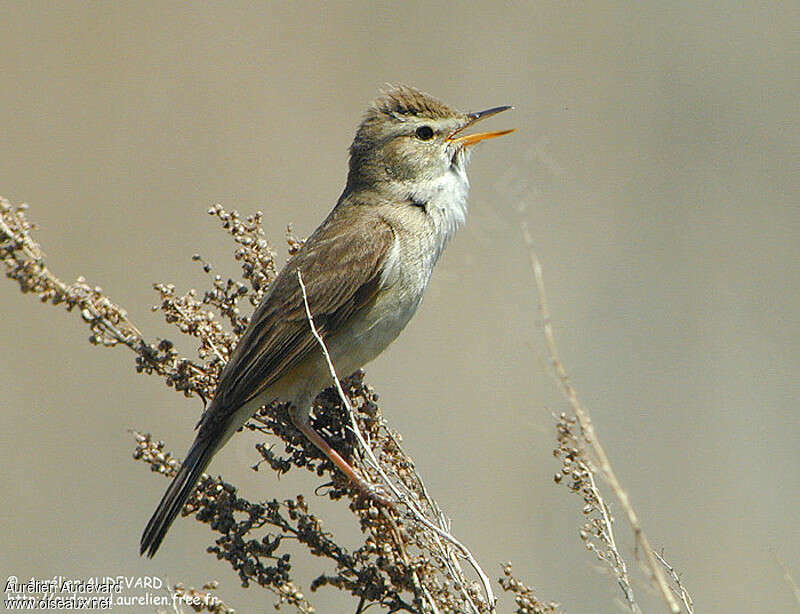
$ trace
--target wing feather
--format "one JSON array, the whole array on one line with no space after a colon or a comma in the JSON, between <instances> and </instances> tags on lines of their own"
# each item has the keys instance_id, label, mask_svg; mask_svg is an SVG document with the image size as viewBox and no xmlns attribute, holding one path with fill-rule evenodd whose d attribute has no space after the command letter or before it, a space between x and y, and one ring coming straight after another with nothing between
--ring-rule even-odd
<instances>
[{"instance_id":1,"label":"wing feather","mask_svg":"<svg viewBox=\"0 0 800 614\"><path fill-rule=\"evenodd\" d=\"M389 224L380 217L366 217L360 210L349 214L334 210L329 217L306 242L299 252L293 256L275 279L239 342L221 376L214 399L201 420L201 429L208 421L218 424L249 400L253 399L301 362L317 346L308 324L297 272L301 271L315 325L323 338L335 334L355 313L371 304L381 287L381 274L388 254L394 242L394 234Z\"/></svg>"}]
</instances>

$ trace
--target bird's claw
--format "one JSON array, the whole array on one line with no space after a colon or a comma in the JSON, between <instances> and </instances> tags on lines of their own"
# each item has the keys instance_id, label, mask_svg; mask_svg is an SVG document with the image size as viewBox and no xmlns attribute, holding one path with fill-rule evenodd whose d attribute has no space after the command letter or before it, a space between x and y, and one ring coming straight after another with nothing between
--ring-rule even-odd
<instances>
[{"instance_id":1,"label":"bird's claw","mask_svg":"<svg viewBox=\"0 0 800 614\"><path fill-rule=\"evenodd\" d=\"M371 483L361 480L358 485L360 490L364 496L384 506L392 508L397 503L397 499L386 485L378 483Z\"/></svg>"}]
</instances>

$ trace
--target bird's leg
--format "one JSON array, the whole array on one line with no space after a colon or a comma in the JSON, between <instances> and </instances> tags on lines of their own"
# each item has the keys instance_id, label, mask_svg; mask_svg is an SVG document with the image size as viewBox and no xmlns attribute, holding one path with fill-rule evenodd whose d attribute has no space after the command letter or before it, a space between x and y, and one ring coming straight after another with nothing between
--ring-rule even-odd
<instances>
[{"instance_id":1,"label":"bird's leg","mask_svg":"<svg viewBox=\"0 0 800 614\"><path fill-rule=\"evenodd\" d=\"M353 482L364 495L388 506L393 506L393 501L391 495L383 486L371 484L361 477L349 463L334 449L324 439L311 425L309 412L304 409L300 409L292 405L289 411L292 422L311 442L333 462L335 466Z\"/></svg>"}]
</instances>

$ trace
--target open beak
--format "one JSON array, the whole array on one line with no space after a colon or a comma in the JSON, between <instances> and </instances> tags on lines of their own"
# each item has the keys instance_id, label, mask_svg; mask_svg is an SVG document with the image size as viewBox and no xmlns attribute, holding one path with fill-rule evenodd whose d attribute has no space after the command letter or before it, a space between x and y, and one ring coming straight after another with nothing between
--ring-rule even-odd
<instances>
[{"instance_id":1,"label":"open beak","mask_svg":"<svg viewBox=\"0 0 800 614\"><path fill-rule=\"evenodd\" d=\"M456 136L467 128L479 121L495 115L499 113L514 108L511 106L500 106L482 111L468 114L469 121L463 126L446 138L447 142L463 147L471 146L481 141L488 139L497 137L511 133L514 129L491 132L484 132L460 136Z\"/></svg>"}]
</instances>

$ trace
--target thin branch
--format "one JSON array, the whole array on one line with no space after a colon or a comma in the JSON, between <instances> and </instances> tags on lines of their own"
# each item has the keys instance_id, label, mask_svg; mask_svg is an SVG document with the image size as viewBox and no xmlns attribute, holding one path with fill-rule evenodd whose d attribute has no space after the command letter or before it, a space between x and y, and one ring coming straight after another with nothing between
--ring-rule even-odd
<instances>
[{"instance_id":1,"label":"thin branch","mask_svg":"<svg viewBox=\"0 0 800 614\"><path fill-rule=\"evenodd\" d=\"M600 467L626 515L635 537L636 544L644 553L648 569L664 601L672 614L679 614L681 609L672 592L662 569L658 563L653 549L627 494L620 482L603 447L598 439L588 410L580 400L561 361L556 342L546 295L541 264L535 251L533 240L524 221L521 226L539 296L539 307L542 318L544 335L551 365L555 372L563 393L572 408L599 463Z\"/></svg>"},{"instance_id":2,"label":"thin branch","mask_svg":"<svg viewBox=\"0 0 800 614\"><path fill-rule=\"evenodd\" d=\"M450 522L428 492L409 455L402 449L400 436L391 430L382 416L375 393L364 382L361 370L341 384L329 359L336 394L323 393L318 400L323 410L316 415L314 423L338 440L354 443L361 470L382 481L405 507L401 517L395 508L378 509L349 489L346 482L291 425L285 405L275 404L261 409L247 428L276 435L286 444L286 457L279 457L266 446L256 446L269 466L280 475L294 467L333 477L330 499L351 498L350 506L367 538L357 550L340 546L309 509L304 497L251 503L237 494L235 486L206 475L183 511L221 535L207 551L230 563L245 587L254 583L279 595L279 602L306 612L313 610L294 581L282 543L297 539L312 554L335 562L336 573L319 575L310 585L312 591L328 585L361 598L366 609L378 605L391 611L412 611L433 614L448 612L494 613L496 602L489 580L467 548L451 534ZM180 356L169 339L146 341L121 308L100 289L80 278L68 285L49 271L41 249L32 234L36 226L26 218L27 207L0 198L0 265L23 292L78 314L91 329L90 342L96 345L128 347L136 356L136 372L161 375L169 386L189 397L196 393L205 400L213 395L221 370L250 319L237 309L241 301L258 304L275 276L274 254L264 240L260 213L244 218L217 205L210 210L237 244L235 255L246 283L213 275L211 291L178 293L172 283L153 284L161 303L153 308L181 333L199 341L200 362ZM134 457L165 477L173 475L180 463L161 442L137 433ZM472 566L480 582L464 577L463 558ZM197 254L206 274L212 267ZM407 590L414 595L413 603L402 598ZM305 295L308 319L314 325ZM270 526L278 531L261 535Z\"/></svg>"},{"instance_id":3,"label":"thin branch","mask_svg":"<svg viewBox=\"0 0 800 614\"><path fill-rule=\"evenodd\" d=\"M664 558L663 553L655 552L655 556L659 562L667 571L674 585L673 590L683 604L687 614L694 614L694 606L692 598L688 591L683 585L679 574Z\"/></svg>"},{"instance_id":4,"label":"thin branch","mask_svg":"<svg viewBox=\"0 0 800 614\"><path fill-rule=\"evenodd\" d=\"M800 587L794 579L788 566L779 558L777 554L774 554L776 561L781 568L783 577L787 584L792 590L796 602L800 607Z\"/></svg>"},{"instance_id":5,"label":"thin branch","mask_svg":"<svg viewBox=\"0 0 800 614\"><path fill-rule=\"evenodd\" d=\"M31 238L29 232L32 227L11 205L9 201L0 198L0 203L4 214L14 221L17 228L13 229L0 216L0 238L6 237L6 240L18 242L22 252L29 260L27 264L34 270L26 273L26 278L48 288L51 293L42 299L56 301L65 300L70 304L80 308L83 319L112 337L116 342L125 344L135 351L143 336L138 329L128 318L125 311L115 305L110 305L122 329L103 314L109 305L98 305L99 300L109 303L102 294L100 288L90 288L80 276L74 284L66 284L53 274L44 263L43 255L40 248ZM25 211L24 205L17 210Z\"/></svg>"},{"instance_id":6,"label":"thin branch","mask_svg":"<svg viewBox=\"0 0 800 614\"><path fill-rule=\"evenodd\" d=\"M613 521L608 506L601 496L599 490L596 485L594 474L587 468L587 473L591 488L594 492L597 498L602 517L602 522L604 529L605 536L610 546L609 551L613 559L613 566L619 570L617 574L619 583L631 611L637 614L641 614L641 610L636 602L627 571L627 566L617 547L613 529Z\"/></svg>"},{"instance_id":7,"label":"thin branch","mask_svg":"<svg viewBox=\"0 0 800 614\"><path fill-rule=\"evenodd\" d=\"M365 440L358 426L354 411L347 396L342 388L331 358L323 339L317 330L309 307L306 289L301 273L298 269L297 274L303 297L307 319L313 335L317 341L325 357L334 384L342 402L350 418L352 429L362 449L367 456L370 466L378 472L385 486L389 488L398 500L405 504L410 511L413 518L435 533L439 537L453 545L461 556L466 559L480 578L491 612L495 611L496 601L489 578L481 568L472 554L465 546L443 527L438 526L429 520L404 493L402 493L384 471L371 449ZM477 614L479 610L462 584L462 593L473 611Z\"/></svg>"}]
</instances>

